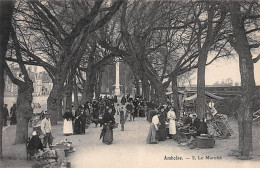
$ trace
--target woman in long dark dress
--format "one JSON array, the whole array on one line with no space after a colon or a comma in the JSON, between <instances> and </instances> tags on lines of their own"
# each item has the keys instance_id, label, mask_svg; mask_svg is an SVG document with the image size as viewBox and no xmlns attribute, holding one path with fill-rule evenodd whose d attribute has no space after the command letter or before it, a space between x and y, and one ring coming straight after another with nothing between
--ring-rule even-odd
<instances>
[{"instance_id":1,"label":"woman in long dark dress","mask_svg":"<svg viewBox=\"0 0 260 171\"><path fill-rule=\"evenodd\" d=\"M93 119L98 119L99 117L99 107L97 101L93 101L92 108L93 106Z\"/></svg>"},{"instance_id":2,"label":"woman in long dark dress","mask_svg":"<svg viewBox=\"0 0 260 171\"><path fill-rule=\"evenodd\" d=\"M75 114L74 129L74 134L80 134L82 130L81 127L81 113L85 111L84 110L83 106L81 106L76 110Z\"/></svg>"},{"instance_id":3,"label":"woman in long dark dress","mask_svg":"<svg viewBox=\"0 0 260 171\"><path fill-rule=\"evenodd\" d=\"M80 113L80 132L83 136L85 134L86 124L86 120L87 116L85 112L83 111L85 110L81 110Z\"/></svg>"},{"instance_id":4,"label":"woman in long dark dress","mask_svg":"<svg viewBox=\"0 0 260 171\"><path fill-rule=\"evenodd\" d=\"M11 119L10 124L13 125L17 124L16 115L16 104L14 103L10 110L10 111L11 116L10 121Z\"/></svg>"},{"instance_id":5,"label":"woman in long dark dress","mask_svg":"<svg viewBox=\"0 0 260 171\"><path fill-rule=\"evenodd\" d=\"M140 103L139 107L140 105L139 112L139 117L145 117L145 105L144 100L143 102L141 99Z\"/></svg>"},{"instance_id":6,"label":"woman in long dark dress","mask_svg":"<svg viewBox=\"0 0 260 171\"><path fill-rule=\"evenodd\" d=\"M167 138L166 126L165 123L166 119L166 115L164 109L165 111L164 107L161 107L159 117L159 122L161 123L159 127L158 134L158 140L161 141L165 141Z\"/></svg>"},{"instance_id":7,"label":"woman in long dark dress","mask_svg":"<svg viewBox=\"0 0 260 171\"><path fill-rule=\"evenodd\" d=\"M113 115L112 114L112 109L109 109L108 112L105 113L102 119L104 123L103 130L105 132L103 136L102 142L108 145L112 144L113 140L113 132L112 127L115 123L115 119Z\"/></svg>"}]
</instances>

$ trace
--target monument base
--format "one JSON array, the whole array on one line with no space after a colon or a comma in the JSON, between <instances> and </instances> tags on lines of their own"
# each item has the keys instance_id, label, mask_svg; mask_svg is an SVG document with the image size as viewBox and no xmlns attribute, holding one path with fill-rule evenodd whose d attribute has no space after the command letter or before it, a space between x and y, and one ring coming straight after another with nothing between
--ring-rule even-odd
<instances>
[{"instance_id":1,"label":"monument base","mask_svg":"<svg viewBox=\"0 0 260 171\"><path fill-rule=\"evenodd\" d=\"M115 94L116 96L120 96L120 88L115 88Z\"/></svg>"}]
</instances>

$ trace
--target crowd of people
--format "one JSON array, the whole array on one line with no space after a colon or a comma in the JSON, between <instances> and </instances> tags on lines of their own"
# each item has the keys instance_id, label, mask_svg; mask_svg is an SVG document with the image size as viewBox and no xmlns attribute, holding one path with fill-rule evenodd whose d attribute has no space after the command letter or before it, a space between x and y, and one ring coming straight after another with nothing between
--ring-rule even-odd
<instances>
[{"instance_id":1,"label":"crowd of people","mask_svg":"<svg viewBox=\"0 0 260 171\"><path fill-rule=\"evenodd\" d=\"M179 127L184 127L189 129L187 133L194 139L196 136L200 136L202 134L208 134L208 128L205 119L199 119L195 113L189 114L185 114L181 117L177 118L175 109L172 104L166 104L160 106L156 108L148 108L149 112L147 113L149 118L147 119L150 123L150 127L147 138L147 143L153 144L157 144L160 141L165 141L168 137L169 139L178 138L174 135L176 135ZM189 130L193 129L193 131Z\"/></svg>"},{"instance_id":2,"label":"crowd of people","mask_svg":"<svg viewBox=\"0 0 260 171\"><path fill-rule=\"evenodd\" d=\"M157 101L147 101L140 96L131 97L129 94L127 96L123 96L119 101L116 95L113 97L101 97L91 102L87 101L84 105L80 105L76 110L72 110L67 108L63 115L64 122L63 131L63 135L75 135L79 134L84 135L86 128L88 128L91 123L93 123L97 126L99 123L102 128L100 138L102 138L102 142L109 145L113 143L113 129L118 126L115 120L115 115L119 115L119 122L121 126L121 131L125 131L125 125L127 121L134 122L136 117L146 117L146 119L150 124L150 126L147 138L147 143L155 144L160 141L164 141L168 138L173 139L177 132L177 120L182 120L186 124L192 127L196 127L197 132L192 136L196 136L207 133L207 125L204 121L197 118L196 114L192 114L191 116L185 116L181 118L177 118L175 109L171 103L167 102L167 104L161 104ZM44 112L44 118L41 122L41 131L44 136L42 145L41 146L37 138L33 138L39 146L38 149L46 148L47 144L51 147L53 139L51 131L50 113ZM16 125L16 106L15 103L11 109L12 114L11 119L11 123ZM4 117L4 126L6 121ZM33 137L37 137L38 135L33 135ZM6 104L3 109L7 108Z\"/></svg>"},{"instance_id":3,"label":"crowd of people","mask_svg":"<svg viewBox=\"0 0 260 171\"><path fill-rule=\"evenodd\" d=\"M172 104L168 102L168 103L163 105L155 101L147 101L140 96L135 96L135 98L128 95L127 96L123 96L119 102L116 95L113 97L109 97L105 96L104 98L101 97L91 102L87 101L84 105L80 105L77 109L73 111L68 108L63 115L64 122L63 135L75 135L79 134L84 135L86 128L88 128L91 123L93 123L97 126L99 123L102 128L100 138L103 138L102 142L106 144L111 144L113 141L113 129L116 123L115 120L115 115L119 115L119 122L121 126L121 131L124 131L126 122L129 121L134 122L136 117L146 117L146 120L150 123L150 127L147 139L147 143L158 143L158 141L164 141L168 138L173 139L177 131L177 119L176 112ZM196 127L197 133L195 136L205 132L207 124L205 124L194 115L185 117L184 118L190 126ZM200 126L204 125L204 127Z\"/></svg>"},{"instance_id":4,"label":"crowd of people","mask_svg":"<svg viewBox=\"0 0 260 171\"><path fill-rule=\"evenodd\" d=\"M121 131L124 131L124 126L127 121L134 121L136 117L145 117L147 112L147 102L140 96L132 97L128 94L127 96L123 96L119 102L116 95L112 97L99 97L98 99L91 102L87 101L84 105L80 105L77 109L71 110L70 111L69 107L63 115L64 123L63 135L70 135L74 134L75 135L79 134L84 135L85 133L85 129L88 128L91 123L94 123L97 128L98 123L103 128L101 132L102 142L110 145L113 141L113 128L116 123L114 115L119 115L120 119Z\"/></svg>"}]
</instances>

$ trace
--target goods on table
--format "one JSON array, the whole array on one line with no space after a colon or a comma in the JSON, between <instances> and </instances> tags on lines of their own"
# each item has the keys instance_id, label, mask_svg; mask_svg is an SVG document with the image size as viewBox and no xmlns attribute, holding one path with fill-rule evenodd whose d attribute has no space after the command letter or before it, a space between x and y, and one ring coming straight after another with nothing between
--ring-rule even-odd
<instances>
[{"instance_id":1,"label":"goods on table","mask_svg":"<svg viewBox=\"0 0 260 171\"><path fill-rule=\"evenodd\" d=\"M39 151L39 152L36 156L37 162L32 166L35 168L69 168L71 167L71 163L67 161L66 157L68 156L68 153L76 151L74 147L73 149L72 142L65 140L58 143L57 143L51 147L53 149L45 148L44 151Z\"/></svg>"}]
</instances>

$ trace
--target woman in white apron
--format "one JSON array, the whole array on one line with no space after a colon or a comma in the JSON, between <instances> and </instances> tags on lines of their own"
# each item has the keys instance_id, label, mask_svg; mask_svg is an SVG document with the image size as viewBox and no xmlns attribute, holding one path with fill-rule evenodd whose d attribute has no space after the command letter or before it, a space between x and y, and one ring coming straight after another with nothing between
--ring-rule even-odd
<instances>
[{"instance_id":1,"label":"woman in white apron","mask_svg":"<svg viewBox=\"0 0 260 171\"><path fill-rule=\"evenodd\" d=\"M68 107L67 109L63 116L64 121L63 134L66 135L72 135L73 133L73 123L74 115L73 117L72 113Z\"/></svg>"},{"instance_id":2,"label":"woman in white apron","mask_svg":"<svg viewBox=\"0 0 260 171\"><path fill-rule=\"evenodd\" d=\"M173 107L170 107L170 110L167 114L167 118L169 122L169 129L170 139L174 138L173 137L174 134L175 136L176 132L176 126L175 121L176 117Z\"/></svg>"}]
</instances>

